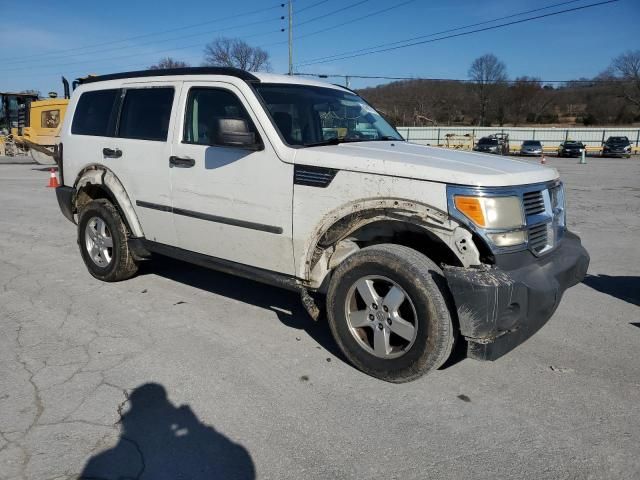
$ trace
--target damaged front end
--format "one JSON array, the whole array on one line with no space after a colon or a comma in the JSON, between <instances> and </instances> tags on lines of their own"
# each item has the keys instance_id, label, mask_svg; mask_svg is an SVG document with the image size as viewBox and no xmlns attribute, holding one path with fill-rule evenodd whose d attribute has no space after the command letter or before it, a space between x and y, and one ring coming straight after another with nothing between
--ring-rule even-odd
<instances>
[{"instance_id":1,"label":"damaged front end","mask_svg":"<svg viewBox=\"0 0 640 480\"><path fill-rule=\"evenodd\" d=\"M589 263L589 256L577 236L567 231L563 240L553 251L539 258L528 251L495 255L496 265L469 268L445 266L444 273L456 306L461 333L468 341L468 356L480 360L494 360L507 353L539 330L553 315L565 290L581 281L586 274Z\"/></svg>"}]
</instances>

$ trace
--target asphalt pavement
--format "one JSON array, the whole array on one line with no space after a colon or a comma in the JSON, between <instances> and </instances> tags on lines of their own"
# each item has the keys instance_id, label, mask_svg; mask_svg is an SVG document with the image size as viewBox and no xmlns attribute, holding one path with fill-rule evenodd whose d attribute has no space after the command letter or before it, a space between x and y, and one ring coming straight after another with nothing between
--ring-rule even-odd
<instances>
[{"instance_id":1,"label":"asphalt pavement","mask_svg":"<svg viewBox=\"0 0 640 480\"><path fill-rule=\"evenodd\" d=\"M113 284L101 283L88 274L77 251L75 227L60 214L46 170L37 165L0 164L0 479L134 478L139 479L397 479L640 479L640 241L640 160L590 159L582 166L574 159L549 159L548 164L559 169L566 183L569 227L580 235L593 260L586 281L568 291L552 320L531 339L497 362L485 363L463 359L416 381L396 386L364 375L342 360L324 322L314 323L305 313L296 294L166 259L152 261L132 280Z\"/></svg>"}]
</instances>

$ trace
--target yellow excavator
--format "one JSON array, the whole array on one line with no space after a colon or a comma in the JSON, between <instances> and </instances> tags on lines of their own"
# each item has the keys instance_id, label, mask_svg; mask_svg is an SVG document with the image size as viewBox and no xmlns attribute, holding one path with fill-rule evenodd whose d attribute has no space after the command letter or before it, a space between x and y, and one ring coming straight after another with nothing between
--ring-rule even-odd
<instances>
[{"instance_id":1,"label":"yellow excavator","mask_svg":"<svg viewBox=\"0 0 640 480\"><path fill-rule=\"evenodd\" d=\"M62 76L62 81L64 89L64 98L58 98L54 91L49 94L49 98L39 100L36 94L22 93L0 93L3 108L0 117L0 129L4 128L5 134L0 133L0 155L8 155L12 156L26 153L28 152L37 163L45 165L55 165L54 151L69 101L70 93L68 81Z\"/></svg>"}]
</instances>

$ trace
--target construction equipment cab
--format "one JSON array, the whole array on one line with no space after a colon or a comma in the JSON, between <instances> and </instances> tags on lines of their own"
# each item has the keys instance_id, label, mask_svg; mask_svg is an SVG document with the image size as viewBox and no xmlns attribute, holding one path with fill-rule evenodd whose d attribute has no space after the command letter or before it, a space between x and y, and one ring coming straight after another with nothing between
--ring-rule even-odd
<instances>
[{"instance_id":1,"label":"construction equipment cab","mask_svg":"<svg viewBox=\"0 0 640 480\"><path fill-rule=\"evenodd\" d=\"M200 68L122 73L87 79L74 90L62 128L58 157L62 185L56 190L60 208L67 218L77 223L79 251L91 275L103 281L125 280L136 273L138 263L155 255L167 256L301 292L306 309L315 317L324 309L336 342L349 361L368 374L394 383L411 380L444 364L457 340L466 345L468 357L494 360L527 339L552 316L565 290L583 279L590 259L577 236L566 230L564 189L555 170L507 158L410 144L356 93L341 87L297 77L245 72L231 68Z\"/></svg>"}]
</instances>

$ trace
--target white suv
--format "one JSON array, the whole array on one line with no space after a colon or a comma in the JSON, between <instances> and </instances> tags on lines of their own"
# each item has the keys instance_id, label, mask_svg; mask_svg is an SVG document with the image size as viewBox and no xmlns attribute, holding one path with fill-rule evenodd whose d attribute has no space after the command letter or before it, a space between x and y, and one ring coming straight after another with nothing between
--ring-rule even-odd
<instances>
[{"instance_id":1,"label":"white suv","mask_svg":"<svg viewBox=\"0 0 640 480\"><path fill-rule=\"evenodd\" d=\"M555 170L501 157L415 145L405 141L376 110L349 89L297 77L250 73L230 68L198 68L124 73L86 79L75 89L61 132L57 155L62 186L56 191L62 213L78 225L78 241L83 259L92 276L105 281L123 280L135 274L138 263L157 253L302 292L304 306L315 318L324 306L331 330L345 357L364 372L390 382L408 381L444 364L457 337L465 337L468 357L494 360L528 338L551 317L565 289L582 280L590 260L578 237L565 230L564 190Z\"/></svg>"}]
</instances>

